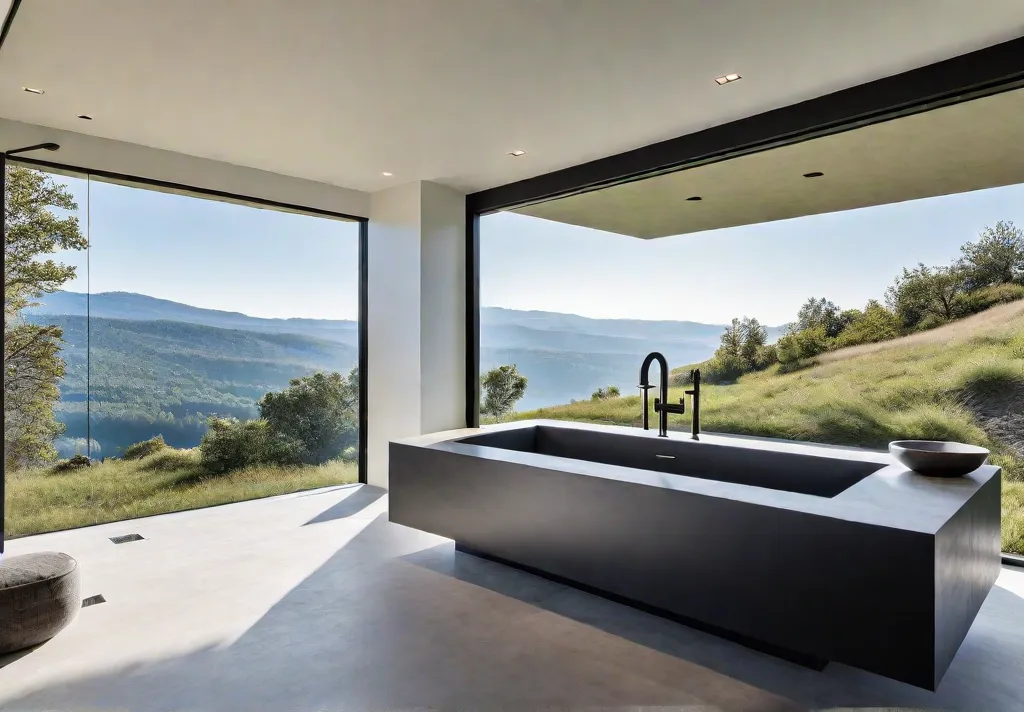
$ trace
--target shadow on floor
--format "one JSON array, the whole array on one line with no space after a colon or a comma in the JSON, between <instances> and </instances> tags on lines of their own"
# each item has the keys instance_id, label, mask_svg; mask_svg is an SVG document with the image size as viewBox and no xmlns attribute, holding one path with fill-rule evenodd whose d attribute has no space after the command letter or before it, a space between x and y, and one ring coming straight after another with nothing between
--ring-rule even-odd
<instances>
[{"instance_id":1,"label":"shadow on floor","mask_svg":"<svg viewBox=\"0 0 1024 712\"><path fill-rule=\"evenodd\" d=\"M5 667L30 654L44 645L46 641L22 650L0 655L0 669Z\"/></svg>"},{"instance_id":2,"label":"shadow on floor","mask_svg":"<svg viewBox=\"0 0 1024 712\"><path fill-rule=\"evenodd\" d=\"M304 526L350 517L364 510L382 497L388 491L379 487L363 484L342 500L310 520L306 522Z\"/></svg>"},{"instance_id":3,"label":"shadow on floor","mask_svg":"<svg viewBox=\"0 0 1024 712\"><path fill-rule=\"evenodd\" d=\"M1024 608L1024 600L1013 592L995 585L989 594L983 609L938 690L934 693L837 663L830 663L822 672L811 670L711 635L562 584L462 552L454 551L454 544L448 543L402 557L408 562L527 603L675 657L686 660L817 709L833 711L897 706L902 710L939 708L1001 710L1024 710L1014 692L1017 666L1024 666ZM979 693L990 695L990 701L978 698Z\"/></svg>"},{"instance_id":4,"label":"shadow on floor","mask_svg":"<svg viewBox=\"0 0 1024 712\"><path fill-rule=\"evenodd\" d=\"M933 694L835 664L818 674L647 614L504 566L453 551L453 543L388 522L383 513L271 608L238 639L221 647L206 647L179 656L127 666L48 687L5 703L5 710L78 709L124 709L153 712L175 709L285 709L303 712L325 709L498 708L513 709L654 706L706 712L786 712L807 709L886 707L1009 710L1002 696L1013 688L1024 652L1020 626L1006 623L1024 620L1024 600L997 587L938 693Z\"/></svg>"}]
</instances>

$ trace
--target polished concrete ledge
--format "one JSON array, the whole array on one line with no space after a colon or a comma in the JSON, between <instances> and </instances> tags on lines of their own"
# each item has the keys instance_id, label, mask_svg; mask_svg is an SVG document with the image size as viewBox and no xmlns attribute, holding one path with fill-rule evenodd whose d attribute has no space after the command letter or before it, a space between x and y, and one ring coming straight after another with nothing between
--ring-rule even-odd
<instances>
[{"instance_id":1,"label":"polished concrete ledge","mask_svg":"<svg viewBox=\"0 0 1024 712\"><path fill-rule=\"evenodd\" d=\"M936 689L999 573L1000 470L990 465L958 480L932 480L908 472L885 453L709 434L696 443L679 434L665 439L635 429L528 420L481 430L460 430L391 443L390 520L455 540L463 548L596 591L813 659L834 660L929 689ZM815 468L834 483L819 490L802 483ZM717 461L730 481L719 481L707 470ZM637 452L645 466L622 466ZM703 468L698 477L684 474L687 467Z\"/></svg>"}]
</instances>

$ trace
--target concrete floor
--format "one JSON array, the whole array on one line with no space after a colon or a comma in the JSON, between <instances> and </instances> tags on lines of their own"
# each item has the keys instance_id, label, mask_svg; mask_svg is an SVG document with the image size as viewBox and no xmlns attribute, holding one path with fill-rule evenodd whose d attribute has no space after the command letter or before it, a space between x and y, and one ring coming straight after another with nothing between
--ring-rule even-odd
<instances>
[{"instance_id":1,"label":"concrete floor","mask_svg":"<svg viewBox=\"0 0 1024 712\"><path fill-rule=\"evenodd\" d=\"M757 711L907 708L1024 711L1024 569L1005 569L936 694L833 663L822 672L811 671L638 611L521 572L454 552L452 542L387 522L385 495L356 485L16 540L7 544L10 555L53 548L73 554L83 566L83 596L102 594L108 602L83 609L77 621L53 640L29 652L0 659L0 708L7 710L285 710L303 712L326 709L494 708L670 706L688 710ZM114 546L107 537L136 532L146 540Z\"/></svg>"}]
</instances>

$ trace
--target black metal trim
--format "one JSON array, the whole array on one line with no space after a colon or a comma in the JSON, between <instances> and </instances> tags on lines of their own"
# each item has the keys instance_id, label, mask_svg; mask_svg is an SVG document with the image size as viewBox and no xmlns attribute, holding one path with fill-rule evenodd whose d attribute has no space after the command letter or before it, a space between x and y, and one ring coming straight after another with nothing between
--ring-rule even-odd
<instances>
[{"instance_id":1,"label":"black metal trim","mask_svg":"<svg viewBox=\"0 0 1024 712\"><path fill-rule=\"evenodd\" d=\"M897 75L890 76L826 95L622 153L468 195L467 204L472 213L481 214L542 201L680 169L815 138L1024 86L1024 36Z\"/></svg>"},{"instance_id":2,"label":"black metal trim","mask_svg":"<svg viewBox=\"0 0 1024 712\"><path fill-rule=\"evenodd\" d=\"M465 318L466 348L466 426L474 428L479 426L480 376L479 371L480 347L479 244L479 215L470 210L467 204L465 245L466 275L466 314Z\"/></svg>"},{"instance_id":3,"label":"black metal trim","mask_svg":"<svg viewBox=\"0 0 1024 712\"><path fill-rule=\"evenodd\" d=\"M0 30L0 50L2 50L5 41L9 34L15 18L21 4L21 0L13 0L6 17ZM0 553L2 553L2 549L0 549Z\"/></svg>"},{"instance_id":4,"label":"black metal trim","mask_svg":"<svg viewBox=\"0 0 1024 712\"><path fill-rule=\"evenodd\" d=\"M1024 556L1005 552L1002 552L1001 557L1002 565L1011 566L1024 568Z\"/></svg>"},{"instance_id":5,"label":"black metal trim","mask_svg":"<svg viewBox=\"0 0 1024 712\"><path fill-rule=\"evenodd\" d=\"M70 171L86 174L100 178L189 193L196 195L235 201L252 205L291 211L312 215L347 220L356 222L368 220L368 218L345 213L268 199L238 194L220 190L194 186L168 181L109 171L93 169L61 163L19 157L10 161L44 169Z\"/></svg>"},{"instance_id":6,"label":"black metal trim","mask_svg":"<svg viewBox=\"0 0 1024 712\"><path fill-rule=\"evenodd\" d=\"M368 483L367 457L368 437L368 365L369 361L368 340L368 286L369 270L368 261L369 239L369 219L361 219L359 226L359 261L358 331L359 409L358 424L358 481L364 484Z\"/></svg>"}]
</instances>

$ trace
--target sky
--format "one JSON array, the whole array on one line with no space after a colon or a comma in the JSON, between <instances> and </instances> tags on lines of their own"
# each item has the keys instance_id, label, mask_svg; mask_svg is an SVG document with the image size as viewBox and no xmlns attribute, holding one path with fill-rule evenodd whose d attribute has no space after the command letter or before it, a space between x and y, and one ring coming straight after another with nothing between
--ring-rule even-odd
<instances>
[{"instance_id":1,"label":"sky","mask_svg":"<svg viewBox=\"0 0 1024 712\"><path fill-rule=\"evenodd\" d=\"M844 308L862 308L870 298L880 299L904 266L948 264L958 256L961 245L976 238L982 228L1004 219L1024 228L1024 184L862 209L649 240L617 235L510 213L497 213L481 218L480 250L481 266L481 305L572 313L592 317L682 320L727 324L734 317L751 316L770 326L792 322L800 305L810 297L826 297Z\"/></svg>"},{"instance_id":2,"label":"sky","mask_svg":"<svg viewBox=\"0 0 1024 712\"><path fill-rule=\"evenodd\" d=\"M57 259L77 267L76 279L64 286L69 291L98 293L112 291L134 292L206 308L233 311L260 317L354 319L358 318L358 224L142 189L90 180L59 177L72 191L79 206L78 216L90 242L87 265L85 252L60 252Z\"/></svg>"},{"instance_id":3,"label":"sky","mask_svg":"<svg viewBox=\"0 0 1024 712\"><path fill-rule=\"evenodd\" d=\"M960 246L1000 219L1024 226L1024 184L923 200L646 241L504 212L481 219L481 304L487 306L565 312L591 317L686 320L723 324L734 317L751 316L770 326L788 323L808 296L827 297L844 308L863 307L869 298L880 298L903 266L947 264L958 256ZM91 243L87 269L84 254L61 253L59 259L79 266L78 277L65 288L78 292L131 291L207 308L237 311L259 317L356 319L358 311L358 224L266 210L81 179L59 178L70 185L80 206L79 215Z\"/></svg>"}]
</instances>

